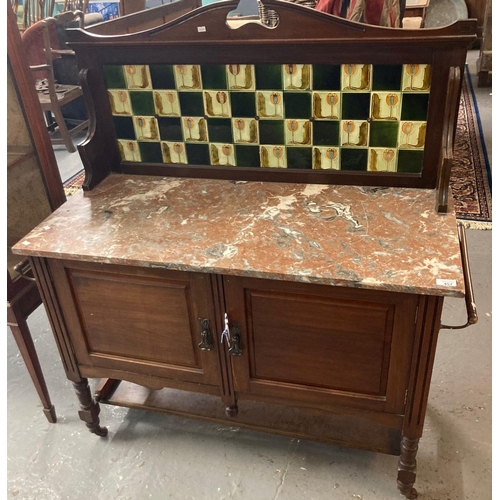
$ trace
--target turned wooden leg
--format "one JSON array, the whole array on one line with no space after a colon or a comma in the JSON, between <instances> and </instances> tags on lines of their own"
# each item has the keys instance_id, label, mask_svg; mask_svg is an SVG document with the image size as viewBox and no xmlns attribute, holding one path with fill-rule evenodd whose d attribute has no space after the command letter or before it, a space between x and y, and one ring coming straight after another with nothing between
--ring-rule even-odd
<instances>
[{"instance_id":1,"label":"turned wooden leg","mask_svg":"<svg viewBox=\"0 0 500 500\"><path fill-rule=\"evenodd\" d=\"M226 406L225 412L228 417L236 417L238 413L238 406L236 405L232 406Z\"/></svg>"},{"instance_id":2,"label":"turned wooden leg","mask_svg":"<svg viewBox=\"0 0 500 500\"><path fill-rule=\"evenodd\" d=\"M73 382L73 385L80 404L79 416L85 423L90 432L102 437L105 437L108 433L108 429L99 425L100 421L98 416L100 412L100 406L94 400L91 394L90 388L88 383L88 379L83 379L78 382Z\"/></svg>"},{"instance_id":3,"label":"turned wooden leg","mask_svg":"<svg viewBox=\"0 0 500 500\"><path fill-rule=\"evenodd\" d=\"M10 328L29 373L43 406L43 411L47 419L51 423L55 423L57 419L54 406L51 402L39 361L27 322L23 319L16 318L16 323L9 323Z\"/></svg>"},{"instance_id":4,"label":"turned wooden leg","mask_svg":"<svg viewBox=\"0 0 500 500\"><path fill-rule=\"evenodd\" d=\"M413 486L416 478L416 456L418 448L419 439L410 439L403 436L401 442L401 453L398 464L398 477L397 482L400 493L409 499L413 499L417 498L418 494L416 490Z\"/></svg>"}]
</instances>

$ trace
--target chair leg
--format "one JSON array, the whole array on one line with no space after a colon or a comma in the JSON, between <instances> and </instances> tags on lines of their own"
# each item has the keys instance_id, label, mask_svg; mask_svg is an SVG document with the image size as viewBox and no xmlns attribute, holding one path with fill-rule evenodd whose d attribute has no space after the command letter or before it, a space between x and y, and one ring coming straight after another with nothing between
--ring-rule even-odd
<instances>
[{"instance_id":1,"label":"chair leg","mask_svg":"<svg viewBox=\"0 0 500 500\"><path fill-rule=\"evenodd\" d=\"M61 137L68 152L72 153L76 151L76 148L73 142L69 132L65 121L60 108L57 108L52 111L56 120Z\"/></svg>"},{"instance_id":2,"label":"chair leg","mask_svg":"<svg viewBox=\"0 0 500 500\"><path fill-rule=\"evenodd\" d=\"M16 318L17 324L10 323L9 325L21 354L44 408L44 413L47 419L51 423L55 423L57 419L54 406L52 405L45 381L29 328L25 319Z\"/></svg>"}]
</instances>

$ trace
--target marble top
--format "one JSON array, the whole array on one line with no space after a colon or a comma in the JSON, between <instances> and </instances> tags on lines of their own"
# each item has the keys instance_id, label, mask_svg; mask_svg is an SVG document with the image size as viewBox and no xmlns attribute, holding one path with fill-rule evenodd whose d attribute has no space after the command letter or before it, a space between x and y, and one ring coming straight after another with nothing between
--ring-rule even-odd
<instances>
[{"instance_id":1,"label":"marble top","mask_svg":"<svg viewBox=\"0 0 500 500\"><path fill-rule=\"evenodd\" d=\"M304 184L252 182L111 174L90 192L80 191L13 247L13 251L20 255L150 267L162 267L178 270L224 274L421 294L463 297L464 285L455 214L438 215L434 208L435 190Z\"/></svg>"}]
</instances>

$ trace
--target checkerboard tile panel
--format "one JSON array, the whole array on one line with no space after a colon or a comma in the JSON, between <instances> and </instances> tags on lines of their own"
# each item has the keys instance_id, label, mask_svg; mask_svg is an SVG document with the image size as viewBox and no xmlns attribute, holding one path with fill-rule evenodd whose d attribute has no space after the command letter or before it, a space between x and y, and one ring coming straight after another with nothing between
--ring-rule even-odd
<instances>
[{"instance_id":1,"label":"checkerboard tile panel","mask_svg":"<svg viewBox=\"0 0 500 500\"><path fill-rule=\"evenodd\" d=\"M120 153L123 161L172 164L216 165L238 167L380 171L419 173L422 169L430 86L431 66L426 64L381 65L355 64L325 65L290 64L270 65L142 65L104 66L104 74Z\"/></svg>"}]
</instances>

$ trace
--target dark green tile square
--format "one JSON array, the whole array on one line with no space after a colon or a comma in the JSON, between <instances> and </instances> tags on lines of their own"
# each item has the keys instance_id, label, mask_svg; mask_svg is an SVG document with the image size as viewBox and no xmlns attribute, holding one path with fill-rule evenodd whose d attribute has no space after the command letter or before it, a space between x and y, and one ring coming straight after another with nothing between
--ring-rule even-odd
<instances>
[{"instance_id":1,"label":"dark green tile square","mask_svg":"<svg viewBox=\"0 0 500 500\"><path fill-rule=\"evenodd\" d=\"M279 145L284 144L285 140L284 129L284 124L283 120L259 120L259 128L260 144L274 144Z\"/></svg>"},{"instance_id":2,"label":"dark green tile square","mask_svg":"<svg viewBox=\"0 0 500 500\"><path fill-rule=\"evenodd\" d=\"M286 151L287 159L287 168L292 169L312 169L312 148L304 147L287 147Z\"/></svg>"},{"instance_id":3,"label":"dark green tile square","mask_svg":"<svg viewBox=\"0 0 500 500\"><path fill-rule=\"evenodd\" d=\"M205 115L204 107L203 102L203 96L202 92L178 92L181 112L181 115L186 116L196 116L201 117Z\"/></svg>"},{"instance_id":4,"label":"dark green tile square","mask_svg":"<svg viewBox=\"0 0 500 500\"><path fill-rule=\"evenodd\" d=\"M135 140L135 132L133 124L133 117L121 117L113 116L113 121L115 126L116 134L117 138L122 139L131 139Z\"/></svg>"},{"instance_id":5,"label":"dark green tile square","mask_svg":"<svg viewBox=\"0 0 500 500\"><path fill-rule=\"evenodd\" d=\"M231 119L207 118L208 132L208 139L210 142L225 143L232 143L233 141L231 127L232 129Z\"/></svg>"},{"instance_id":6,"label":"dark green tile square","mask_svg":"<svg viewBox=\"0 0 500 500\"><path fill-rule=\"evenodd\" d=\"M202 165L210 165L209 144L197 144L185 143L186 148L187 160L189 164Z\"/></svg>"},{"instance_id":7,"label":"dark green tile square","mask_svg":"<svg viewBox=\"0 0 500 500\"><path fill-rule=\"evenodd\" d=\"M159 117L157 118L160 131L160 136L162 140L169 141L183 141L183 136L182 129L181 118L173 118Z\"/></svg>"},{"instance_id":8,"label":"dark green tile square","mask_svg":"<svg viewBox=\"0 0 500 500\"><path fill-rule=\"evenodd\" d=\"M399 150L398 156L397 171L407 173L421 173L423 166L424 151L415 151Z\"/></svg>"},{"instance_id":9,"label":"dark green tile square","mask_svg":"<svg viewBox=\"0 0 500 500\"><path fill-rule=\"evenodd\" d=\"M402 65L373 65L372 90L401 90L402 70Z\"/></svg>"},{"instance_id":10,"label":"dark green tile square","mask_svg":"<svg viewBox=\"0 0 500 500\"><path fill-rule=\"evenodd\" d=\"M340 126L338 121L314 121L313 126L313 145L320 146L339 146L339 136Z\"/></svg>"},{"instance_id":11,"label":"dark green tile square","mask_svg":"<svg viewBox=\"0 0 500 500\"><path fill-rule=\"evenodd\" d=\"M230 92L230 96L232 115L234 117L238 117L243 118L248 117L252 117L252 118L256 116L256 111L255 92Z\"/></svg>"},{"instance_id":12,"label":"dark green tile square","mask_svg":"<svg viewBox=\"0 0 500 500\"><path fill-rule=\"evenodd\" d=\"M156 114L153 98L153 93L150 91L129 91L133 113L134 115L147 116L152 116Z\"/></svg>"},{"instance_id":13,"label":"dark green tile square","mask_svg":"<svg viewBox=\"0 0 500 500\"><path fill-rule=\"evenodd\" d=\"M161 151L161 147L160 143L154 143L138 142L141 155L141 159L143 163L163 163L163 160Z\"/></svg>"},{"instance_id":14,"label":"dark green tile square","mask_svg":"<svg viewBox=\"0 0 500 500\"><path fill-rule=\"evenodd\" d=\"M369 147L397 147L399 124L398 122L392 122L372 121L370 125L370 132Z\"/></svg>"},{"instance_id":15,"label":"dark green tile square","mask_svg":"<svg viewBox=\"0 0 500 500\"><path fill-rule=\"evenodd\" d=\"M280 90L283 88L282 79L282 65L274 65L268 64L266 65L255 65L256 89L263 90Z\"/></svg>"},{"instance_id":16,"label":"dark green tile square","mask_svg":"<svg viewBox=\"0 0 500 500\"><path fill-rule=\"evenodd\" d=\"M340 65L313 65L313 90L324 90L328 91L333 90L340 90L341 86L341 74Z\"/></svg>"},{"instance_id":17,"label":"dark green tile square","mask_svg":"<svg viewBox=\"0 0 500 500\"><path fill-rule=\"evenodd\" d=\"M103 66L104 77L107 89L126 89L126 81L124 75L122 66Z\"/></svg>"},{"instance_id":18,"label":"dark green tile square","mask_svg":"<svg viewBox=\"0 0 500 500\"><path fill-rule=\"evenodd\" d=\"M174 69L173 65L151 65L149 66L152 83L152 87L155 89L176 89L174 73Z\"/></svg>"},{"instance_id":19,"label":"dark green tile square","mask_svg":"<svg viewBox=\"0 0 500 500\"><path fill-rule=\"evenodd\" d=\"M359 120L365 120L369 118L370 112L370 93L359 92L347 93L342 93L342 119Z\"/></svg>"},{"instance_id":20,"label":"dark green tile square","mask_svg":"<svg viewBox=\"0 0 500 500\"><path fill-rule=\"evenodd\" d=\"M367 171L368 149L352 149L342 148L340 154L340 170L363 171Z\"/></svg>"},{"instance_id":21,"label":"dark green tile square","mask_svg":"<svg viewBox=\"0 0 500 500\"><path fill-rule=\"evenodd\" d=\"M242 167L260 167L260 161L259 146L251 146L235 145L236 161L236 165Z\"/></svg>"},{"instance_id":22,"label":"dark green tile square","mask_svg":"<svg viewBox=\"0 0 500 500\"><path fill-rule=\"evenodd\" d=\"M286 92L283 97L284 99L284 112L286 118L298 118L307 119L311 118L312 114L311 105L311 92Z\"/></svg>"},{"instance_id":23,"label":"dark green tile square","mask_svg":"<svg viewBox=\"0 0 500 500\"><path fill-rule=\"evenodd\" d=\"M410 94L404 93L403 98L401 116L401 120L422 121L426 121L427 117L429 94L424 93L418 94Z\"/></svg>"},{"instance_id":24,"label":"dark green tile square","mask_svg":"<svg viewBox=\"0 0 500 500\"><path fill-rule=\"evenodd\" d=\"M227 89L226 69L225 65L201 65L202 83L203 89L214 90L222 90Z\"/></svg>"}]
</instances>

